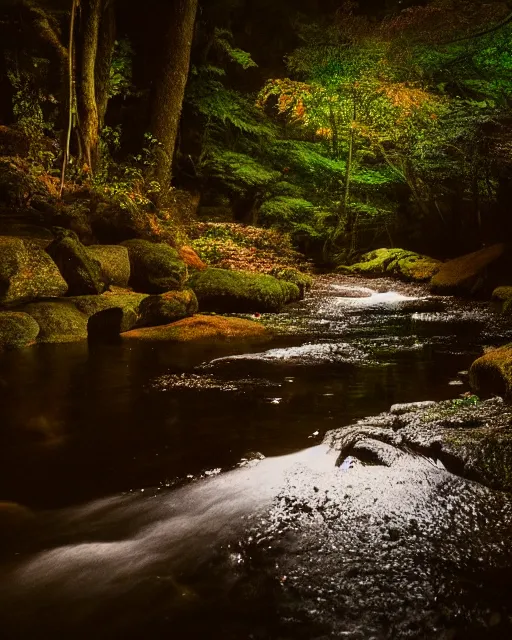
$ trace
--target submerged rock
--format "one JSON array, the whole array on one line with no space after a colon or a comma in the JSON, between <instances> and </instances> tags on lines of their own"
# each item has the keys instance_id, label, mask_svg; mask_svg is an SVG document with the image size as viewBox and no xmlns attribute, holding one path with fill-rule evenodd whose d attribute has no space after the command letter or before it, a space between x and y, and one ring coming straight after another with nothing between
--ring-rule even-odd
<instances>
[{"instance_id":1,"label":"submerged rock","mask_svg":"<svg viewBox=\"0 0 512 640\"><path fill-rule=\"evenodd\" d=\"M300 298L300 292L298 286L290 282L279 280L273 276L254 273L215 268L211 268L204 271L193 274L187 284L196 293L201 310L221 313L238 312L278 312L286 304Z\"/></svg>"},{"instance_id":2,"label":"submerged rock","mask_svg":"<svg viewBox=\"0 0 512 640\"><path fill-rule=\"evenodd\" d=\"M99 261L92 257L73 231L59 230L57 239L47 248L47 252L54 260L68 285L70 295L77 295L100 294L105 290L106 284Z\"/></svg>"},{"instance_id":3,"label":"submerged rock","mask_svg":"<svg viewBox=\"0 0 512 640\"><path fill-rule=\"evenodd\" d=\"M10 349L20 348L34 344L39 333L39 325L29 314L20 312L0 312L0 351Z\"/></svg>"},{"instance_id":4,"label":"submerged rock","mask_svg":"<svg viewBox=\"0 0 512 640\"><path fill-rule=\"evenodd\" d=\"M42 297L58 297L65 294L68 287L57 266L48 254L36 243L16 237L6 236L0 236L0 304L10 304Z\"/></svg>"},{"instance_id":5,"label":"submerged rock","mask_svg":"<svg viewBox=\"0 0 512 640\"><path fill-rule=\"evenodd\" d=\"M79 311L72 302L65 299L61 300L29 303L22 310L33 317L40 327L40 331L37 341L44 343L61 343L81 341L87 339L87 316Z\"/></svg>"},{"instance_id":6,"label":"submerged rock","mask_svg":"<svg viewBox=\"0 0 512 640\"><path fill-rule=\"evenodd\" d=\"M502 244L496 244L449 261L443 264L436 275L431 280L431 290L435 293L445 295L481 295L490 294L495 287L506 279L510 264L510 258L507 254L506 246Z\"/></svg>"},{"instance_id":7,"label":"submerged rock","mask_svg":"<svg viewBox=\"0 0 512 640\"><path fill-rule=\"evenodd\" d=\"M469 373L471 387L477 392L490 394L491 393L509 397L512 395L512 343L511 344L489 351L484 355L476 360L471 366Z\"/></svg>"},{"instance_id":8,"label":"submerged rock","mask_svg":"<svg viewBox=\"0 0 512 640\"><path fill-rule=\"evenodd\" d=\"M425 282L431 279L434 274L438 271L442 263L430 257L421 255L411 251L395 248L391 249L385 248L381 248L364 254L359 262L350 266L345 266L339 267L340 271L372 276L377 276L387 274L396 276L407 281L418 282Z\"/></svg>"},{"instance_id":9,"label":"submerged rock","mask_svg":"<svg viewBox=\"0 0 512 640\"><path fill-rule=\"evenodd\" d=\"M128 249L131 270L130 285L137 291L144 293L158 294L182 288L187 275L187 266L180 256L177 250L166 244L160 243L155 243L145 240L134 239L123 242L123 246Z\"/></svg>"},{"instance_id":10,"label":"submerged rock","mask_svg":"<svg viewBox=\"0 0 512 640\"><path fill-rule=\"evenodd\" d=\"M93 245L86 248L87 252L94 260L98 261L101 267L102 274L107 286L112 285L120 287L127 287L130 279L130 262L127 248L119 245Z\"/></svg>"},{"instance_id":11,"label":"submerged rock","mask_svg":"<svg viewBox=\"0 0 512 640\"><path fill-rule=\"evenodd\" d=\"M165 325L170 323L195 314L198 310L198 302L196 296L192 290L187 289L182 291L173 291L158 295L149 296L144 299L140 306L140 318L138 325L142 327L149 326Z\"/></svg>"},{"instance_id":12,"label":"submerged rock","mask_svg":"<svg viewBox=\"0 0 512 640\"><path fill-rule=\"evenodd\" d=\"M215 316L196 315L164 326L152 327L137 329L123 334L121 338L129 340L151 341L190 342L201 340L262 339L268 338L271 334L262 324L244 319Z\"/></svg>"}]
</instances>

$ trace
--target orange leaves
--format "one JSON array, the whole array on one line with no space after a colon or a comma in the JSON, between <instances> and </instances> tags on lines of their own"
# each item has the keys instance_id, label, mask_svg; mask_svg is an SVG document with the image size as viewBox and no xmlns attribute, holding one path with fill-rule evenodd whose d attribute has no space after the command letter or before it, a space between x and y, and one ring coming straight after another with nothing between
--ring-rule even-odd
<instances>
[{"instance_id":1,"label":"orange leaves","mask_svg":"<svg viewBox=\"0 0 512 640\"><path fill-rule=\"evenodd\" d=\"M393 106L398 108L406 115L411 115L414 110L420 109L432 102L432 95L422 89L408 86L406 83L386 83L381 86L379 91L386 96Z\"/></svg>"}]
</instances>

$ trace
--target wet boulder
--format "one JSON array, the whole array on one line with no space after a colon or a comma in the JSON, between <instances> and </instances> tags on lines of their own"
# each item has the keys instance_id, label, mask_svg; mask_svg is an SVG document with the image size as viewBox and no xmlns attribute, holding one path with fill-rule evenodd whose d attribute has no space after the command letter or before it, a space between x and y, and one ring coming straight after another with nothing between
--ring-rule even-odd
<instances>
[{"instance_id":1,"label":"wet boulder","mask_svg":"<svg viewBox=\"0 0 512 640\"><path fill-rule=\"evenodd\" d=\"M127 248L119 245L93 245L87 247L86 250L90 257L99 262L104 280L108 286L112 285L120 287L127 287L130 279L130 262Z\"/></svg>"},{"instance_id":2,"label":"wet boulder","mask_svg":"<svg viewBox=\"0 0 512 640\"><path fill-rule=\"evenodd\" d=\"M365 463L387 466L395 462L391 447L405 455L426 457L438 468L447 470L456 475L479 482L492 488L512 491L512 408L504 403L501 398L481 401L475 396L466 396L461 398L434 403L416 403L405 410L399 409L361 420L354 426L332 431L326 434L325 442L339 453L338 464L343 464L348 457L352 456Z\"/></svg>"},{"instance_id":3,"label":"wet boulder","mask_svg":"<svg viewBox=\"0 0 512 640\"><path fill-rule=\"evenodd\" d=\"M237 340L248 341L268 339L271 335L268 329L258 322L243 319L218 316L195 315L167 325L137 329L123 334L122 339L149 342L173 342L220 341Z\"/></svg>"},{"instance_id":4,"label":"wet boulder","mask_svg":"<svg viewBox=\"0 0 512 640\"><path fill-rule=\"evenodd\" d=\"M128 250L131 270L130 284L136 291L145 293L158 294L181 289L187 276L187 266L180 256L177 250L164 243L153 243L146 240L134 239L121 243Z\"/></svg>"},{"instance_id":5,"label":"wet boulder","mask_svg":"<svg viewBox=\"0 0 512 640\"><path fill-rule=\"evenodd\" d=\"M499 348L490 350L471 365L469 372L470 383L472 387L476 392L490 394L495 394L508 397L512 397L512 343Z\"/></svg>"},{"instance_id":6,"label":"wet boulder","mask_svg":"<svg viewBox=\"0 0 512 640\"><path fill-rule=\"evenodd\" d=\"M69 287L69 294L74 296L79 295L101 294L107 287L100 262L89 254L86 248L80 241L74 232L56 228L56 239L47 249L48 254L53 258Z\"/></svg>"},{"instance_id":7,"label":"wet boulder","mask_svg":"<svg viewBox=\"0 0 512 640\"><path fill-rule=\"evenodd\" d=\"M443 263L437 274L432 279L430 285L432 292L443 295L462 295L469 296L478 295L482 296L490 295L495 287L506 282L512 263L510 254L505 244L496 244Z\"/></svg>"},{"instance_id":8,"label":"wet boulder","mask_svg":"<svg viewBox=\"0 0 512 640\"><path fill-rule=\"evenodd\" d=\"M20 312L0 312L0 352L4 350L20 348L34 344L39 333L39 325L29 314Z\"/></svg>"},{"instance_id":9,"label":"wet boulder","mask_svg":"<svg viewBox=\"0 0 512 640\"><path fill-rule=\"evenodd\" d=\"M75 342L87 339L87 316L79 311L72 302L66 299L59 299L61 300L35 302L24 306L23 311L31 316L36 321L40 328L40 330L37 341L43 343L60 343Z\"/></svg>"},{"instance_id":10,"label":"wet boulder","mask_svg":"<svg viewBox=\"0 0 512 640\"><path fill-rule=\"evenodd\" d=\"M432 258L407 250L396 248L382 248L363 254L358 262L350 266L342 266L337 269L344 272L372 276L392 275L406 281L419 282L427 282L438 271L442 263Z\"/></svg>"},{"instance_id":11,"label":"wet boulder","mask_svg":"<svg viewBox=\"0 0 512 640\"><path fill-rule=\"evenodd\" d=\"M215 268L211 268L204 271L193 274L187 284L196 293L201 310L223 313L223 312L277 312L281 310L284 305L300 298L300 291L296 284L285 281L281 281L272 276L253 273Z\"/></svg>"},{"instance_id":12,"label":"wet boulder","mask_svg":"<svg viewBox=\"0 0 512 640\"><path fill-rule=\"evenodd\" d=\"M0 236L0 306L43 297L58 297L64 295L68 288L57 266L51 258L37 243L12 236Z\"/></svg>"},{"instance_id":13,"label":"wet boulder","mask_svg":"<svg viewBox=\"0 0 512 640\"><path fill-rule=\"evenodd\" d=\"M20 540L20 535L24 534L27 527L34 521L35 517L34 513L27 508L17 503L2 501L0 504L0 543L9 544Z\"/></svg>"},{"instance_id":14,"label":"wet boulder","mask_svg":"<svg viewBox=\"0 0 512 640\"><path fill-rule=\"evenodd\" d=\"M193 291L189 289L181 291L173 291L158 295L147 296L142 302L140 306L140 315L139 326L150 326L165 325L195 314L198 310L198 303L197 298Z\"/></svg>"}]
</instances>

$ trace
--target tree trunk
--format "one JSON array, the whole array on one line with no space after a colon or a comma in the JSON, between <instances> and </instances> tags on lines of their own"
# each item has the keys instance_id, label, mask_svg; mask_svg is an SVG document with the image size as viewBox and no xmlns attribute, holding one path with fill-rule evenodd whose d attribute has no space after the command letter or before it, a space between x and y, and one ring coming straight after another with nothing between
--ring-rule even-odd
<instances>
[{"instance_id":1,"label":"tree trunk","mask_svg":"<svg viewBox=\"0 0 512 640\"><path fill-rule=\"evenodd\" d=\"M101 17L103 4L103 0L84 0L82 6L81 52L80 67L80 81L78 91L78 100L79 120L84 160L91 172L95 169L98 158L99 134L99 116L96 98L96 80L95 73Z\"/></svg>"},{"instance_id":2,"label":"tree trunk","mask_svg":"<svg viewBox=\"0 0 512 640\"><path fill-rule=\"evenodd\" d=\"M353 118L350 126L348 155L346 163L345 182L341 203L337 228L336 235L344 228L348 245L350 247L354 224L353 215L350 205L350 192L355 140L355 125L357 114L357 109L356 98L354 95L353 100Z\"/></svg>"},{"instance_id":3,"label":"tree trunk","mask_svg":"<svg viewBox=\"0 0 512 640\"><path fill-rule=\"evenodd\" d=\"M158 152L155 166L152 172L152 177L160 183L161 189L159 199L161 203L169 189L172 175L172 164L178 132L184 94L189 72L191 50L198 0L173 0L167 16L167 22L168 26L165 39L167 45L164 54L160 77L157 83L152 109L151 132L158 142Z\"/></svg>"},{"instance_id":4,"label":"tree trunk","mask_svg":"<svg viewBox=\"0 0 512 640\"><path fill-rule=\"evenodd\" d=\"M70 154L70 145L74 119L75 119L75 90L74 67L74 35L76 14L78 5L78 0L72 0L69 32L68 55L68 122L62 163L61 178L59 193L59 197L62 197L65 181L66 170Z\"/></svg>"},{"instance_id":5,"label":"tree trunk","mask_svg":"<svg viewBox=\"0 0 512 640\"><path fill-rule=\"evenodd\" d=\"M96 59L95 74L95 91L98 115L99 134L101 134L104 124L109 97L110 87L110 73L115 44L116 35L115 0L104 0L104 6L101 18Z\"/></svg>"}]
</instances>

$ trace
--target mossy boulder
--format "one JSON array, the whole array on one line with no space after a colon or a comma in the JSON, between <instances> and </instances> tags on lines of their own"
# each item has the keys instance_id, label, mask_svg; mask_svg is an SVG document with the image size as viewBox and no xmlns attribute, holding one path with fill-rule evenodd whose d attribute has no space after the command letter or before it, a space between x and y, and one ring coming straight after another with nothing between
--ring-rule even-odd
<instances>
[{"instance_id":1,"label":"mossy boulder","mask_svg":"<svg viewBox=\"0 0 512 640\"><path fill-rule=\"evenodd\" d=\"M272 276L253 273L215 268L211 268L191 275L187 285L196 293L201 310L219 312L278 312L286 303L300 299L300 291L296 284L285 281L281 281Z\"/></svg>"},{"instance_id":2,"label":"mossy boulder","mask_svg":"<svg viewBox=\"0 0 512 640\"><path fill-rule=\"evenodd\" d=\"M263 340L269 338L271 334L267 328L260 323L244 319L218 316L197 315L164 326L141 328L123 334L122 339L130 340L164 342L186 342L232 340Z\"/></svg>"},{"instance_id":3,"label":"mossy boulder","mask_svg":"<svg viewBox=\"0 0 512 640\"><path fill-rule=\"evenodd\" d=\"M493 290L492 297L492 302L504 313L510 313L512 310L512 286L500 286Z\"/></svg>"},{"instance_id":4,"label":"mossy boulder","mask_svg":"<svg viewBox=\"0 0 512 640\"><path fill-rule=\"evenodd\" d=\"M177 250L164 243L153 243L147 240L133 239L122 243L128 250L131 270L130 285L137 291L145 293L158 294L181 289L187 276L187 267L179 255Z\"/></svg>"},{"instance_id":5,"label":"mossy boulder","mask_svg":"<svg viewBox=\"0 0 512 640\"><path fill-rule=\"evenodd\" d=\"M496 286L502 283L509 273L510 261L506 245L502 244L496 244L457 258L444 263L438 272L431 280L431 289L433 293L444 295L489 295Z\"/></svg>"},{"instance_id":6,"label":"mossy boulder","mask_svg":"<svg viewBox=\"0 0 512 640\"><path fill-rule=\"evenodd\" d=\"M0 218L0 236L7 236L20 238L22 240L31 242L43 249L45 249L54 241L54 236L50 230L44 227L35 224L5 221Z\"/></svg>"},{"instance_id":7,"label":"mossy boulder","mask_svg":"<svg viewBox=\"0 0 512 640\"><path fill-rule=\"evenodd\" d=\"M442 263L432 258L407 250L396 248L382 248L364 254L358 262L350 266L337 267L339 271L370 276L392 275L407 281L420 282L428 281L439 269Z\"/></svg>"},{"instance_id":8,"label":"mossy boulder","mask_svg":"<svg viewBox=\"0 0 512 640\"><path fill-rule=\"evenodd\" d=\"M42 297L58 297L65 294L68 287L57 266L46 252L35 243L15 237L7 236L0 236L0 304L10 304Z\"/></svg>"},{"instance_id":9,"label":"mossy boulder","mask_svg":"<svg viewBox=\"0 0 512 640\"><path fill-rule=\"evenodd\" d=\"M130 260L127 248L119 245L92 245L85 248L90 257L99 262L104 280L108 286L112 285L120 287L127 287L130 279Z\"/></svg>"},{"instance_id":10,"label":"mossy boulder","mask_svg":"<svg viewBox=\"0 0 512 640\"><path fill-rule=\"evenodd\" d=\"M116 337L121 333L130 330L136 326L139 320L141 304L148 294L130 293L115 294L105 293L97 296L80 296L68 298L68 301L72 302L77 309L87 317L88 335L94 339L111 339Z\"/></svg>"},{"instance_id":11,"label":"mossy boulder","mask_svg":"<svg viewBox=\"0 0 512 640\"><path fill-rule=\"evenodd\" d=\"M74 232L61 229L55 229L57 238L47 249L48 254L53 258L69 287L69 294L73 296L81 295L100 294L107 288L100 262L89 254L86 248L80 241Z\"/></svg>"},{"instance_id":12,"label":"mossy boulder","mask_svg":"<svg viewBox=\"0 0 512 640\"><path fill-rule=\"evenodd\" d=\"M185 263L190 270L204 270L208 267L201 259L194 249L189 246L182 246L179 250L179 254L181 258Z\"/></svg>"},{"instance_id":13,"label":"mossy boulder","mask_svg":"<svg viewBox=\"0 0 512 640\"><path fill-rule=\"evenodd\" d=\"M87 339L87 316L79 311L72 302L66 299L52 301L44 301L31 303L23 307L23 311L27 313L34 318L40 328L40 330L37 341L43 343L63 343L80 341Z\"/></svg>"},{"instance_id":14,"label":"mossy boulder","mask_svg":"<svg viewBox=\"0 0 512 640\"><path fill-rule=\"evenodd\" d=\"M0 351L28 346L34 343L39 333L39 326L35 319L26 313L20 312L0 312Z\"/></svg>"},{"instance_id":15,"label":"mossy boulder","mask_svg":"<svg viewBox=\"0 0 512 640\"><path fill-rule=\"evenodd\" d=\"M470 382L471 386L476 392L490 394L495 394L510 398L512 395L512 343L502 347L489 351L473 363L470 368L469 373Z\"/></svg>"},{"instance_id":16,"label":"mossy boulder","mask_svg":"<svg viewBox=\"0 0 512 640\"><path fill-rule=\"evenodd\" d=\"M188 289L181 291L173 291L158 295L147 296L142 302L140 306L140 315L139 326L148 326L165 325L170 323L195 314L198 310L198 303L197 298L192 290Z\"/></svg>"},{"instance_id":17,"label":"mossy boulder","mask_svg":"<svg viewBox=\"0 0 512 640\"><path fill-rule=\"evenodd\" d=\"M294 268L284 268L280 269L276 269L272 270L271 275L282 281L289 282L295 285L299 288L301 299L304 297L305 293L311 289L313 282L313 278L310 276Z\"/></svg>"}]
</instances>

